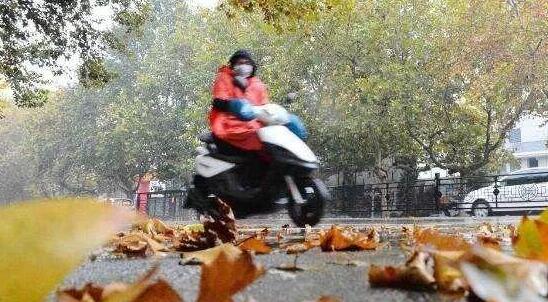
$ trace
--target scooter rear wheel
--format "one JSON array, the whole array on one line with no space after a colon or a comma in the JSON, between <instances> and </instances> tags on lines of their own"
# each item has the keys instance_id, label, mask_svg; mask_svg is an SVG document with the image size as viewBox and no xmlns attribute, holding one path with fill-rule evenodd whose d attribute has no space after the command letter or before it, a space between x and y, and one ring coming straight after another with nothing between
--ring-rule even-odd
<instances>
[{"instance_id":1,"label":"scooter rear wheel","mask_svg":"<svg viewBox=\"0 0 548 302\"><path fill-rule=\"evenodd\" d=\"M320 221L323 216L325 203L330 199L329 193L325 185L321 180L314 178L303 178L299 179L296 179L297 186L303 198L307 202L300 204L290 197L287 206L288 212L290 217L295 224L300 227L304 227L307 225L314 226Z\"/></svg>"}]
</instances>

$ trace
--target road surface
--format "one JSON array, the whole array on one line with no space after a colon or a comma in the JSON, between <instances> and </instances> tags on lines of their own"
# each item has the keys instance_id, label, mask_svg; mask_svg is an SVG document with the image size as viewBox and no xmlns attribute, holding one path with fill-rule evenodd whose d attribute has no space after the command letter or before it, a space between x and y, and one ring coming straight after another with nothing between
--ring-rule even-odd
<instances>
[{"instance_id":1,"label":"road surface","mask_svg":"<svg viewBox=\"0 0 548 302\"><path fill-rule=\"evenodd\" d=\"M293 263L295 256L286 254L280 251L267 255L255 256L256 261L264 265L267 270L265 275L235 297L235 301L286 302L314 301L323 295L335 296L344 301L456 301L435 293L412 292L402 290L370 288L367 279L367 271L370 264L386 265L390 264L399 265L405 261L405 256L401 251L398 244L392 243L379 250L363 252L344 252L324 253L317 249L306 252L297 258L297 264L304 270L299 272L282 271L275 268L281 265ZM140 259L124 260L102 259L85 263L70 275L65 281L63 286L81 286L87 282L108 283L116 281L131 282L150 268L154 263L159 263L160 276L168 280L186 301L195 301L199 285L200 273L199 266L180 265L179 254L172 254L164 258L156 259ZM328 227L332 224L360 226L376 226L395 230L381 233L381 240L392 241L398 237L396 231L403 225L435 226L445 232L457 232L467 236L467 232L473 229L484 221L488 221L493 224L514 224L520 219L514 217L500 217L483 220L468 218L400 219L396 220L370 219L328 219L323 221L321 227ZM277 228L290 222L286 220L247 219L237 222L243 227L251 230L266 227ZM300 230L294 230L297 234Z\"/></svg>"}]
</instances>

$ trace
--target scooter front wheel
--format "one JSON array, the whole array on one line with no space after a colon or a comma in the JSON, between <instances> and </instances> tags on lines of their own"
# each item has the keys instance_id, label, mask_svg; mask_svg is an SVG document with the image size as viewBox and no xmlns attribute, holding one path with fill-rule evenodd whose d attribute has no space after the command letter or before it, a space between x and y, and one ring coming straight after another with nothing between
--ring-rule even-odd
<instances>
[{"instance_id":1,"label":"scooter front wheel","mask_svg":"<svg viewBox=\"0 0 548 302\"><path fill-rule=\"evenodd\" d=\"M316 178L303 178L294 180L304 201L305 202L297 203L289 193L289 201L287 205L288 212L290 217L295 224L300 227L304 227L307 225L314 226L320 221L323 216L325 203L330 199L329 193L324 183L320 180Z\"/></svg>"}]
</instances>

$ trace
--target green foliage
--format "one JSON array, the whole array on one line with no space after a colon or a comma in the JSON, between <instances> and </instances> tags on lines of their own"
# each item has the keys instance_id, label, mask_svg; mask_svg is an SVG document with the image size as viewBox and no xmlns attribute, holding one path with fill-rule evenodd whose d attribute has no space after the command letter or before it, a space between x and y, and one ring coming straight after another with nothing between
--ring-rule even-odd
<instances>
[{"instance_id":1,"label":"green foliage","mask_svg":"<svg viewBox=\"0 0 548 302\"><path fill-rule=\"evenodd\" d=\"M330 166L338 165L342 170L359 170L372 165L381 168L385 158L416 157L422 162L466 174L473 173L504 157L501 148L507 133L524 113L541 109L546 100L546 43L541 32L547 28L542 6L532 1L509 4L487 1L452 1L411 3L407 1L387 0L374 2L358 1L341 1L325 10L317 9L314 13L317 17L306 30L278 32L273 38L267 29L261 35L269 61L265 66L268 80L300 90L307 100L307 104L300 107L313 131L313 144ZM260 12L277 8L272 2L246 2ZM279 22L281 27L293 21L267 18L266 23ZM245 24L242 28L262 27ZM252 14L247 20L257 20Z\"/></svg>"},{"instance_id":2,"label":"green foliage","mask_svg":"<svg viewBox=\"0 0 548 302\"><path fill-rule=\"evenodd\" d=\"M78 55L84 62L103 56L108 45L103 37L107 35L112 43L112 36L108 36L108 30L101 29L101 20L96 12L97 8L113 11L117 23L126 26L127 32L136 31L143 25L147 14L146 0L107 0L85 1L25 1L10 0L0 3L0 59L0 75L6 77L14 94L15 103L20 106L32 107L42 105L44 101L44 95L39 88L46 82L39 68L48 68L56 74L65 72L62 63L63 59L70 59ZM85 79L89 77L89 73L84 73Z\"/></svg>"},{"instance_id":3,"label":"green foliage","mask_svg":"<svg viewBox=\"0 0 548 302\"><path fill-rule=\"evenodd\" d=\"M540 111L546 107L547 50L543 34L547 29L542 7L532 1L523 1L511 6L503 2L451 0L431 2L411 2L400 0L364 1L228 1L218 10L191 10L182 2L171 0L155 0L146 5L148 20L122 15L118 22L143 25L139 37L128 36L123 28L117 27L104 36L113 48L105 59L86 61L82 68L82 86L55 95L52 102L21 121L25 126L25 148L18 151L28 155L36 191L49 195L64 192L95 194L120 188L129 194L134 188L133 177L154 170L163 179L174 177L185 179L190 171L197 134L207 129L206 117L211 101L210 88L216 71L237 48L248 48L255 54L259 68L259 75L269 87L272 101L280 102L288 92L297 92L299 96L289 109L303 117L311 135L308 142L321 158L326 174L341 171L349 173L371 169L384 181L393 165L407 168L425 164L467 174L494 168L508 156L501 149L507 132L525 112Z\"/></svg>"},{"instance_id":4,"label":"green foliage","mask_svg":"<svg viewBox=\"0 0 548 302\"><path fill-rule=\"evenodd\" d=\"M6 117L0 120L0 204L11 201L22 200L28 199L33 195L34 167L31 154L26 150L23 142L27 141L29 137L23 122L27 119L28 114L21 112L17 112L6 105L5 113Z\"/></svg>"},{"instance_id":5,"label":"green foliage","mask_svg":"<svg viewBox=\"0 0 548 302\"><path fill-rule=\"evenodd\" d=\"M82 85L87 88L97 87L101 87L113 79L116 75L108 71L103 60L102 59L94 58L86 61L80 66L79 73L79 78Z\"/></svg>"}]
</instances>

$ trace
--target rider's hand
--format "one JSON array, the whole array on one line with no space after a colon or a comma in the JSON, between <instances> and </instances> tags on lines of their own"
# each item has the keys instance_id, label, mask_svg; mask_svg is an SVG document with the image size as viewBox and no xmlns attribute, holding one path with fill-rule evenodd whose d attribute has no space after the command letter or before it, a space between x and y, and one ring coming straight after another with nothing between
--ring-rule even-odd
<instances>
[{"instance_id":1,"label":"rider's hand","mask_svg":"<svg viewBox=\"0 0 548 302\"><path fill-rule=\"evenodd\" d=\"M254 109L252 105L245 99L235 99L230 101L229 102L229 111L235 115L239 119L243 121L248 121L252 120L256 118L256 114Z\"/></svg>"},{"instance_id":2,"label":"rider's hand","mask_svg":"<svg viewBox=\"0 0 548 302\"><path fill-rule=\"evenodd\" d=\"M304 124L300 118L293 114L290 114L289 119L289 123L286 124L286 127L299 137L300 139L305 140L308 138L308 133L306 128Z\"/></svg>"}]
</instances>

